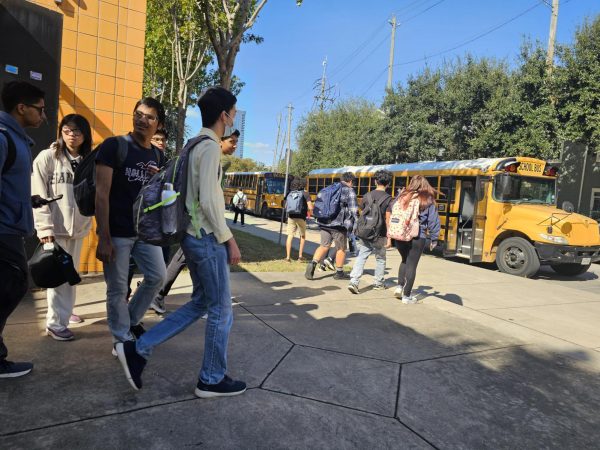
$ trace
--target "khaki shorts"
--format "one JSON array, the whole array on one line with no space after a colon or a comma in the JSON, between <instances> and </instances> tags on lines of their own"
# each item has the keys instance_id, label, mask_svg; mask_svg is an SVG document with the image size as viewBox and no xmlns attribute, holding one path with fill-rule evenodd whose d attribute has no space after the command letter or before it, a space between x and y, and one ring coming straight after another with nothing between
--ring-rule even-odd
<instances>
[{"instance_id":1,"label":"khaki shorts","mask_svg":"<svg viewBox=\"0 0 600 450\"><path fill-rule=\"evenodd\" d=\"M341 250L345 251L347 247L347 233L344 231L335 229L327 228L322 228L320 234L320 245L323 247L330 247L333 241L335 244L336 250Z\"/></svg>"},{"instance_id":2,"label":"khaki shorts","mask_svg":"<svg viewBox=\"0 0 600 450\"><path fill-rule=\"evenodd\" d=\"M287 234L294 236L298 229L300 233L300 237L304 238L306 235L306 220L299 218L288 218L287 227Z\"/></svg>"}]
</instances>

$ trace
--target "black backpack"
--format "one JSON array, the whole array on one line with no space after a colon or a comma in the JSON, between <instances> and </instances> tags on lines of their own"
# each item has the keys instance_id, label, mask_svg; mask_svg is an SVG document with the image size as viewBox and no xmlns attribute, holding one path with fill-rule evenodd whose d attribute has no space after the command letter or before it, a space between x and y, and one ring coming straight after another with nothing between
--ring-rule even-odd
<instances>
[{"instance_id":1,"label":"black backpack","mask_svg":"<svg viewBox=\"0 0 600 450\"><path fill-rule=\"evenodd\" d=\"M94 216L95 212L96 176L96 164L97 148L86 156L77 167L74 173L73 186L75 201L81 214L88 217ZM117 160L117 168L123 165L127 156L128 148L128 142L126 136L117 136L118 143ZM113 177L115 172L113 169Z\"/></svg>"},{"instance_id":2,"label":"black backpack","mask_svg":"<svg viewBox=\"0 0 600 450\"><path fill-rule=\"evenodd\" d=\"M385 216L382 215L381 210L381 206L392 196L386 195L382 196L377 202L374 201L372 195L368 193L363 200L363 208L360 216L357 222L357 229L355 235L360 238L367 241L372 241L381 236L385 222Z\"/></svg>"}]
</instances>

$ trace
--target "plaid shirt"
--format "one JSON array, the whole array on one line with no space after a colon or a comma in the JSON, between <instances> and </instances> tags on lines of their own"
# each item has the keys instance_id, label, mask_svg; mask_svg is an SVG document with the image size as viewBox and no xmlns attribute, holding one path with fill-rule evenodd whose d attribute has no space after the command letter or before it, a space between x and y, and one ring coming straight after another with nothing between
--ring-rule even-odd
<instances>
[{"instance_id":1,"label":"plaid shirt","mask_svg":"<svg viewBox=\"0 0 600 450\"><path fill-rule=\"evenodd\" d=\"M321 224L322 227L331 228L343 228L350 232L354 232L354 228L356 225L358 217L358 205L355 191L342 182L342 189L340 198L341 210L336 218L325 224Z\"/></svg>"}]
</instances>

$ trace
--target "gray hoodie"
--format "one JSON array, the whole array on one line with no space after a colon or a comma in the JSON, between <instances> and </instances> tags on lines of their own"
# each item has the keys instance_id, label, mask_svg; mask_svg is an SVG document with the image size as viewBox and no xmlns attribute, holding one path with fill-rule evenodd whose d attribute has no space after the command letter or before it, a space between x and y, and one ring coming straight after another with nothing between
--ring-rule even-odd
<instances>
[{"instance_id":1,"label":"gray hoodie","mask_svg":"<svg viewBox=\"0 0 600 450\"><path fill-rule=\"evenodd\" d=\"M27 136L24 130L12 116L4 111L0 111L0 127L8 131L15 145L16 151L16 158L13 166L5 173L1 173L8 154L8 144L4 135L0 133L0 234L24 236L32 235L34 230L31 200L31 186L30 179L32 168L32 161L31 148L34 144L33 140Z\"/></svg>"}]
</instances>

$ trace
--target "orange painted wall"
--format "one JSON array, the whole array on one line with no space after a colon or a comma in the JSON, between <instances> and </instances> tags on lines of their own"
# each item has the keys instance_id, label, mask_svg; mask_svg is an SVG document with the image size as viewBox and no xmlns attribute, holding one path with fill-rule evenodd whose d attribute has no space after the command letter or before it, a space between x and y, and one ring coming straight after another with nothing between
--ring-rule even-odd
<instances>
[{"instance_id":1,"label":"orange painted wall","mask_svg":"<svg viewBox=\"0 0 600 450\"><path fill-rule=\"evenodd\" d=\"M146 0L63 0L59 6L52 0L29 0L35 3L59 13L63 14L63 30L60 83L59 122L64 115L75 112L86 117L92 126L94 143L98 144L107 137L126 133L132 129L132 113L135 102L141 98L142 90L146 12ZM91 234L84 240L80 268L82 272L102 272L102 263L95 259L96 238L95 226Z\"/></svg>"}]
</instances>

